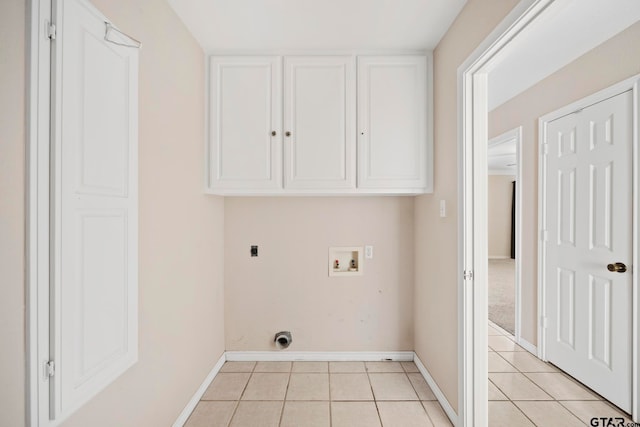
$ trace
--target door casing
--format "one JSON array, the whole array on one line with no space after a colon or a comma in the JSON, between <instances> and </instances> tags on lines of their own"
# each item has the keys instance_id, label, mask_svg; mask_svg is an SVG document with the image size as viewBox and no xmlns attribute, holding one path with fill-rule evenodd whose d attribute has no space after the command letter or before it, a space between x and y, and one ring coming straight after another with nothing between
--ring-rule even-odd
<instances>
[{"instance_id":1,"label":"door casing","mask_svg":"<svg viewBox=\"0 0 640 427\"><path fill-rule=\"evenodd\" d=\"M53 8L53 0L31 0L27 2L28 29L28 65L27 112L28 118L26 160L26 188L27 194L25 199L27 216L26 221L26 340L26 425L33 427L49 425L49 420L41 416L49 411L49 389L45 374L44 364L49 358L49 334L40 334L39 331L45 331L49 328L50 226L50 155L51 129L50 125L51 113L51 46L47 30Z\"/></svg>"}]
</instances>

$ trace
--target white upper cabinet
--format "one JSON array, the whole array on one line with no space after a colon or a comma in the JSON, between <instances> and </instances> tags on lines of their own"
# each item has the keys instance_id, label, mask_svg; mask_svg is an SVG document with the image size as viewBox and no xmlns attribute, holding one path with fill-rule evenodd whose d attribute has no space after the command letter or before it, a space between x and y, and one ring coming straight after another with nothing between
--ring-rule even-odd
<instances>
[{"instance_id":1,"label":"white upper cabinet","mask_svg":"<svg viewBox=\"0 0 640 427\"><path fill-rule=\"evenodd\" d=\"M217 194L239 195L262 194L418 194L432 191L431 97L430 84L431 63L428 55L363 56L347 55L294 55L290 56L210 56L209 87L208 191Z\"/></svg>"},{"instance_id":2,"label":"white upper cabinet","mask_svg":"<svg viewBox=\"0 0 640 427\"><path fill-rule=\"evenodd\" d=\"M282 185L281 92L282 73L281 68L281 58L276 56L212 56L210 60L209 102L209 188L214 191L219 190L252 190L279 189Z\"/></svg>"},{"instance_id":3,"label":"white upper cabinet","mask_svg":"<svg viewBox=\"0 0 640 427\"><path fill-rule=\"evenodd\" d=\"M431 184L430 146L428 135L428 89L427 58L423 56L358 56L358 187L369 189L414 189L418 192L428 190Z\"/></svg>"},{"instance_id":4,"label":"white upper cabinet","mask_svg":"<svg viewBox=\"0 0 640 427\"><path fill-rule=\"evenodd\" d=\"M285 189L310 189L321 190L355 188L355 166L356 156L355 133L355 59L351 56L294 56L284 58L284 153Z\"/></svg>"}]
</instances>

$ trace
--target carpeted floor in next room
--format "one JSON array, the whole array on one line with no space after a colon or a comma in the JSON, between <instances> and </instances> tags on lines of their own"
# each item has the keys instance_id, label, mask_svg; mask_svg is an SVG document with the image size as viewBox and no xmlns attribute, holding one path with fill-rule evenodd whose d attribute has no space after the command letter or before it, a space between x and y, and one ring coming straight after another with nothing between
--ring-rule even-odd
<instances>
[{"instance_id":1,"label":"carpeted floor in next room","mask_svg":"<svg viewBox=\"0 0 640 427\"><path fill-rule=\"evenodd\" d=\"M514 335L515 327L515 259L489 259L488 264L488 316L490 320L510 333Z\"/></svg>"}]
</instances>

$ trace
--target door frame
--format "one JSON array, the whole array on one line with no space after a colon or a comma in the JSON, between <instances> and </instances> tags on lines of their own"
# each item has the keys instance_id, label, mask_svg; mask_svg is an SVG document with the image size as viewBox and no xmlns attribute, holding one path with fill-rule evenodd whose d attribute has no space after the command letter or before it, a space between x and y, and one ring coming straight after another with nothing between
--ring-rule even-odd
<instances>
[{"instance_id":1,"label":"door frame","mask_svg":"<svg viewBox=\"0 0 640 427\"><path fill-rule=\"evenodd\" d=\"M639 237L640 227L640 158L639 133L640 113L639 109L640 101L640 73L625 80L547 114L538 119L538 150L539 154L538 171L538 322L538 357L546 362L546 341L547 337L545 325L546 309L545 297L547 284L545 279L546 263L545 231L546 191L546 161L544 143L547 133L547 126L549 122L631 90L633 99L632 126L632 175L631 179L633 199L632 228L632 259L633 265L630 271L632 275L632 381L632 415L635 421L639 420L640 392L640 373L638 369L638 358L640 354L640 327L638 313L640 305L640 292L638 288L639 275L634 273L640 264Z\"/></svg>"},{"instance_id":2,"label":"door frame","mask_svg":"<svg viewBox=\"0 0 640 427\"><path fill-rule=\"evenodd\" d=\"M523 29L536 24L535 19L555 0L521 0L511 11L458 68L458 197L459 205L458 228L458 363L458 427L486 426L488 422L487 361L487 181L488 75L492 66L513 47L517 48L518 41L516 37ZM637 356L633 359L633 390L632 409L634 420L638 421L640 405L640 381ZM634 352L640 347L640 320L637 312L640 305L640 292L635 292L633 304L634 310L633 319L635 330L633 336ZM638 185L634 190L634 207L638 208ZM633 117L639 120L637 98L634 105L636 113ZM639 183L638 170L634 170L634 183ZM638 212L634 212L634 225L639 225ZM635 141L639 138L637 124L634 128ZM638 242L634 242L634 255L638 254Z\"/></svg>"},{"instance_id":3,"label":"door frame","mask_svg":"<svg viewBox=\"0 0 640 427\"><path fill-rule=\"evenodd\" d=\"M522 229L522 200L520 188L522 180L522 151L521 147L522 141L522 125L505 132L489 140L487 144L487 148L515 140L516 152L516 171L515 176L516 186L514 206L516 211L514 228L515 230L515 274L514 289L515 293L514 336L516 342L522 345L521 340L521 260L522 248L521 243Z\"/></svg>"},{"instance_id":4,"label":"door frame","mask_svg":"<svg viewBox=\"0 0 640 427\"><path fill-rule=\"evenodd\" d=\"M32 427L56 425L45 416L49 410L49 384L45 371L45 363L50 357L50 351L49 332L50 270L50 184L51 100L52 58L48 27L53 11L53 0L29 0L27 4L28 28L27 35L28 39L27 114L28 118L26 160L26 246L25 250L26 264L26 353L25 361L26 385L26 425Z\"/></svg>"},{"instance_id":5,"label":"door frame","mask_svg":"<svg viewBox=\"0 0 640 427\"><path fill-rule=\"evenodd\" d=\"M458 68L457 77L458 86L457 115L458 141L458 359L458 427L488 426L487 287L487 172L488 114L488 75L491 68L518 40L513 40L521 31L529 26L555 0L521 0L467 58Z\"/></svg>"}]
</instances>

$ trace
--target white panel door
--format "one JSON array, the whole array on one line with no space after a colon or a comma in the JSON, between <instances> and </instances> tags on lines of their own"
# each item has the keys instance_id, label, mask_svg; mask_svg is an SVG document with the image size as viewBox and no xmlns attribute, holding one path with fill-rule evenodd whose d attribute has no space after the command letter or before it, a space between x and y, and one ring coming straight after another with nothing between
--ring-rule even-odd
<instances>
[{"instance_id":1,"label":"white panel door","mask_svg":"<svg viewBox=\"0 0 640 427\"><path fill-rule=\"evenodd\" d=\"M545 346L547 359L627 412L631 411L632 252L632 95L629 91L548 123L546 133L546 207L545 218L548 232L545 261L545 309L548 322ZM625 263L627 272L608 271L608 264Z\"/></svg>"},{"instance_id":2,"label":"white panel door","mask_svg":"<svg viewBox=\"0 0 640 427\"><path fill-rule=\"evenodd\" d=\"M84 0L64 0L58 3L58 32L56 44L55 124L53 180L55 184L53 207L54 229L53 236L53 342L56 371L51 380L52 418L63 419L116 378L137 360L138 208L137 126L138 48L119 45L105 40L107 19ZM117 42L123 42L116 34Z\"/></svg>"},{"instance_id":3,"label":"white panel door","mask_svg":"<svg viewBox=\"0 0 640 427\"><path fill-rule=\"evenodd\" d=\"M422 56L358 57L358 188L424 188L427 184L426 178L427 168L427 58Z\"/></svg>"},{"instance_id":4,"label":"white panel door","mask_svg":"<svg viewBox=\"0 0 640 427\"><path fill-rule=\"evenodd\" d=\"M254 56L212 56L210 60L209 147L209 187L213 190L225 190L240 189L253 190L278 189L282 187L282 178L281 91L281 58L273 56L258 57Z\"/></svg>"},{"instance_id":5,"label":"white panel door","mask_svg":"<svg viewBox=\"0 0 640 427\"><path fill-rule=\"evenodd\" d=\"M355 188L355 64L352 56L298 56L285 58L284 99L284 120L285 188L298 189L330 189Z\"/></svg>"}]
</instances>

